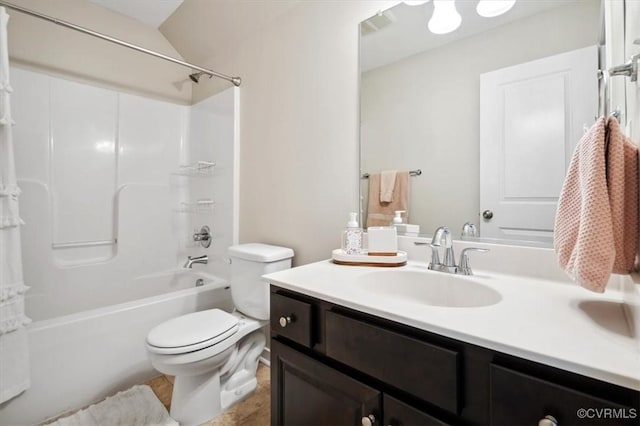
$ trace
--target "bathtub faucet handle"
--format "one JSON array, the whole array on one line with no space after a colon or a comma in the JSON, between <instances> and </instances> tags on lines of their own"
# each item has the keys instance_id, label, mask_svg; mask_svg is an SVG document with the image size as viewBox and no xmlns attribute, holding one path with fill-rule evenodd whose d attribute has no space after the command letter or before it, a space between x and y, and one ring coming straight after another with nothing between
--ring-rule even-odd
<instances>
[{"instance_id":1,"label":"bathtub faucet handle","mask_svg":"<svg viewBox=\"0 0 640 426\"><path fill-rule=\"evenodd\" d=\"M199 231L197 229L194 233L192 237L193 241L200 242L202 247L207 248L211 245L212 239L211 231L209 227L205 225L201 227Z\"/></svg>"}]
</instances>

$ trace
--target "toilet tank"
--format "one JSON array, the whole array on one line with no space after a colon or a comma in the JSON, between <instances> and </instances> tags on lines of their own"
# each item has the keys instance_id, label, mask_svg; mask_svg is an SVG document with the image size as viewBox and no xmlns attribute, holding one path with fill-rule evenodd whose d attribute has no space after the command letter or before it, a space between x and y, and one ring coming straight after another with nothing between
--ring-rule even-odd
<instances>
[{"instance_id":1,"label":"toilet tank","mask_svg":"<svg viewBox=\"0 0 640 426\"><path fill-rule=\"evenodd\" d=\"M294 255L293 249L258 243L249 243L231 246L228 250L228 254L231 260L230 279L230 284L233 302L237 310L250 317L261 320L269 320L269 283L262 279L262 275L290 268L291 260Z\"/></svg>"}]
</instances>

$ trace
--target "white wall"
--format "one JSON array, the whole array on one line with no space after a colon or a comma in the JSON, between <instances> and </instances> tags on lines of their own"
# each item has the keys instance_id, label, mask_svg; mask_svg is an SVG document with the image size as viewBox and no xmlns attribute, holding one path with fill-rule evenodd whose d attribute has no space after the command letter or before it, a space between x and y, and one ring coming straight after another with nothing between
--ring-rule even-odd
<instances>
[{"instance_id":1,"label":"white wall","mask_svg":"<svg viewBox=\"0 0 640 426\"><path fill-rule=\"evenodd\" d=\"M136 278L180 269L188 255L210 254L212 261L209 265L194 265L194 269L208 271L228 278L228 264L221 259L227 247L235 241L232 231L235 223L233 198L235 154L233 91L223 93L192 108L113 91L12 67L14 133L16 165L19 184L22 189L21 212L26 223L22 233L25 282L32 287L26 300L27 314L36 321L133 300L145 295ZM212 174L203 176L176 175L182 165L199 160L213 160L221 167ZM212 226L215 243L208 249L196 247L191 238L194 229L205 224ZM192 203L199 198L216 200L219 204L212 210L202 213L182 212L183 203ZM60 246L53 244L78 242L84 245ZM104 245L95 243L106 240L118 243Z\"/></svg>"},{"instance_id":2,"label":"white wall","mask_svg":"<svg viewBox=\"0 0 640 426\"><path fill-rule=\"evenodd\" d=\"M371 172L390 169L407 170L422 169L423 175L411 178L410 222L420 224L422 233L430 233L439 226L448 225L455 233L459 233L464 223L470 221L479 226L479 74L513 65L596 44L599 36L600 8L598 1L585 1L572 5L553 9L404 59L363 74L361 115L362 171ZM365 179L363 187L366 202L368 186Z\"/></svg>"}]
</instances>

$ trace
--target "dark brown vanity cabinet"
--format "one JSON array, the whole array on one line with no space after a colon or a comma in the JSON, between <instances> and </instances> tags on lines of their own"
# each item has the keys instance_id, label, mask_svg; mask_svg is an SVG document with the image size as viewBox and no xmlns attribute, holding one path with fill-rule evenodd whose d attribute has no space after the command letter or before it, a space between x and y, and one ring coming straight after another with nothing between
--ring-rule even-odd
<instances>
[{"instance_id":1,"label":"dark brown vanity cabinet","mask_svg":"<svg viewBox=\"0 0 640 426\"><path fill-rule=\"evenodd\" d=\"M272 404L277 401L277 408L272 411L272 424L325 426L326 425L359 425L363 417L370 416L374 419L379 418L381 411L381 392L281 343L276 340L272 340L272 381L278 385L272 387ZM274 393L277 397L273 398Z\"/></svg>"},{"instance_id":2,"label":"dark brown vanity cabinet","mask_svg":"<svg viewBox=\"0 0 640 426\"><path fill-rule=\"evenodd\" d=\"M287 290L271 286L271 349L272 425L298 426L309 425L373 425L396 426L423 425L536 425L543 419L548 426L559 425L640 425L640 392L624 388L420 330Z\"/></svg>"}]
</instances>

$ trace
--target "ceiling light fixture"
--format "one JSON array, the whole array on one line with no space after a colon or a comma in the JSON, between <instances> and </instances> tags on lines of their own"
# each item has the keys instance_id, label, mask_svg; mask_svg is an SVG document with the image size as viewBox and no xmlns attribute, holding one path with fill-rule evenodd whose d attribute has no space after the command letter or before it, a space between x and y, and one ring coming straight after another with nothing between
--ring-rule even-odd
<instances>
[{"instance_id":1,"label":"ceiling light fixture","mask_svg":"<svg viewBox=\"0 0 640 426\"><path fill-rule=\"evenodd\" d=\"M428 27L431 32L435 34L446 34L456 30L460 26L462 18L456 9L454 0L434 0L434 11L432 16L428 23Z\"/></svg>"},{"instance_id":2,"label":"ceiling light fixture","mask_svg":"<svg viewBox=\"0 0 640 426\"><path fill-rule=\"evenodd\" d=\"M479 15L483 17L495 17L505 13L513 7L517 0L480 0L477 5L476 10Z\"/></svg>"}]
</instances>

